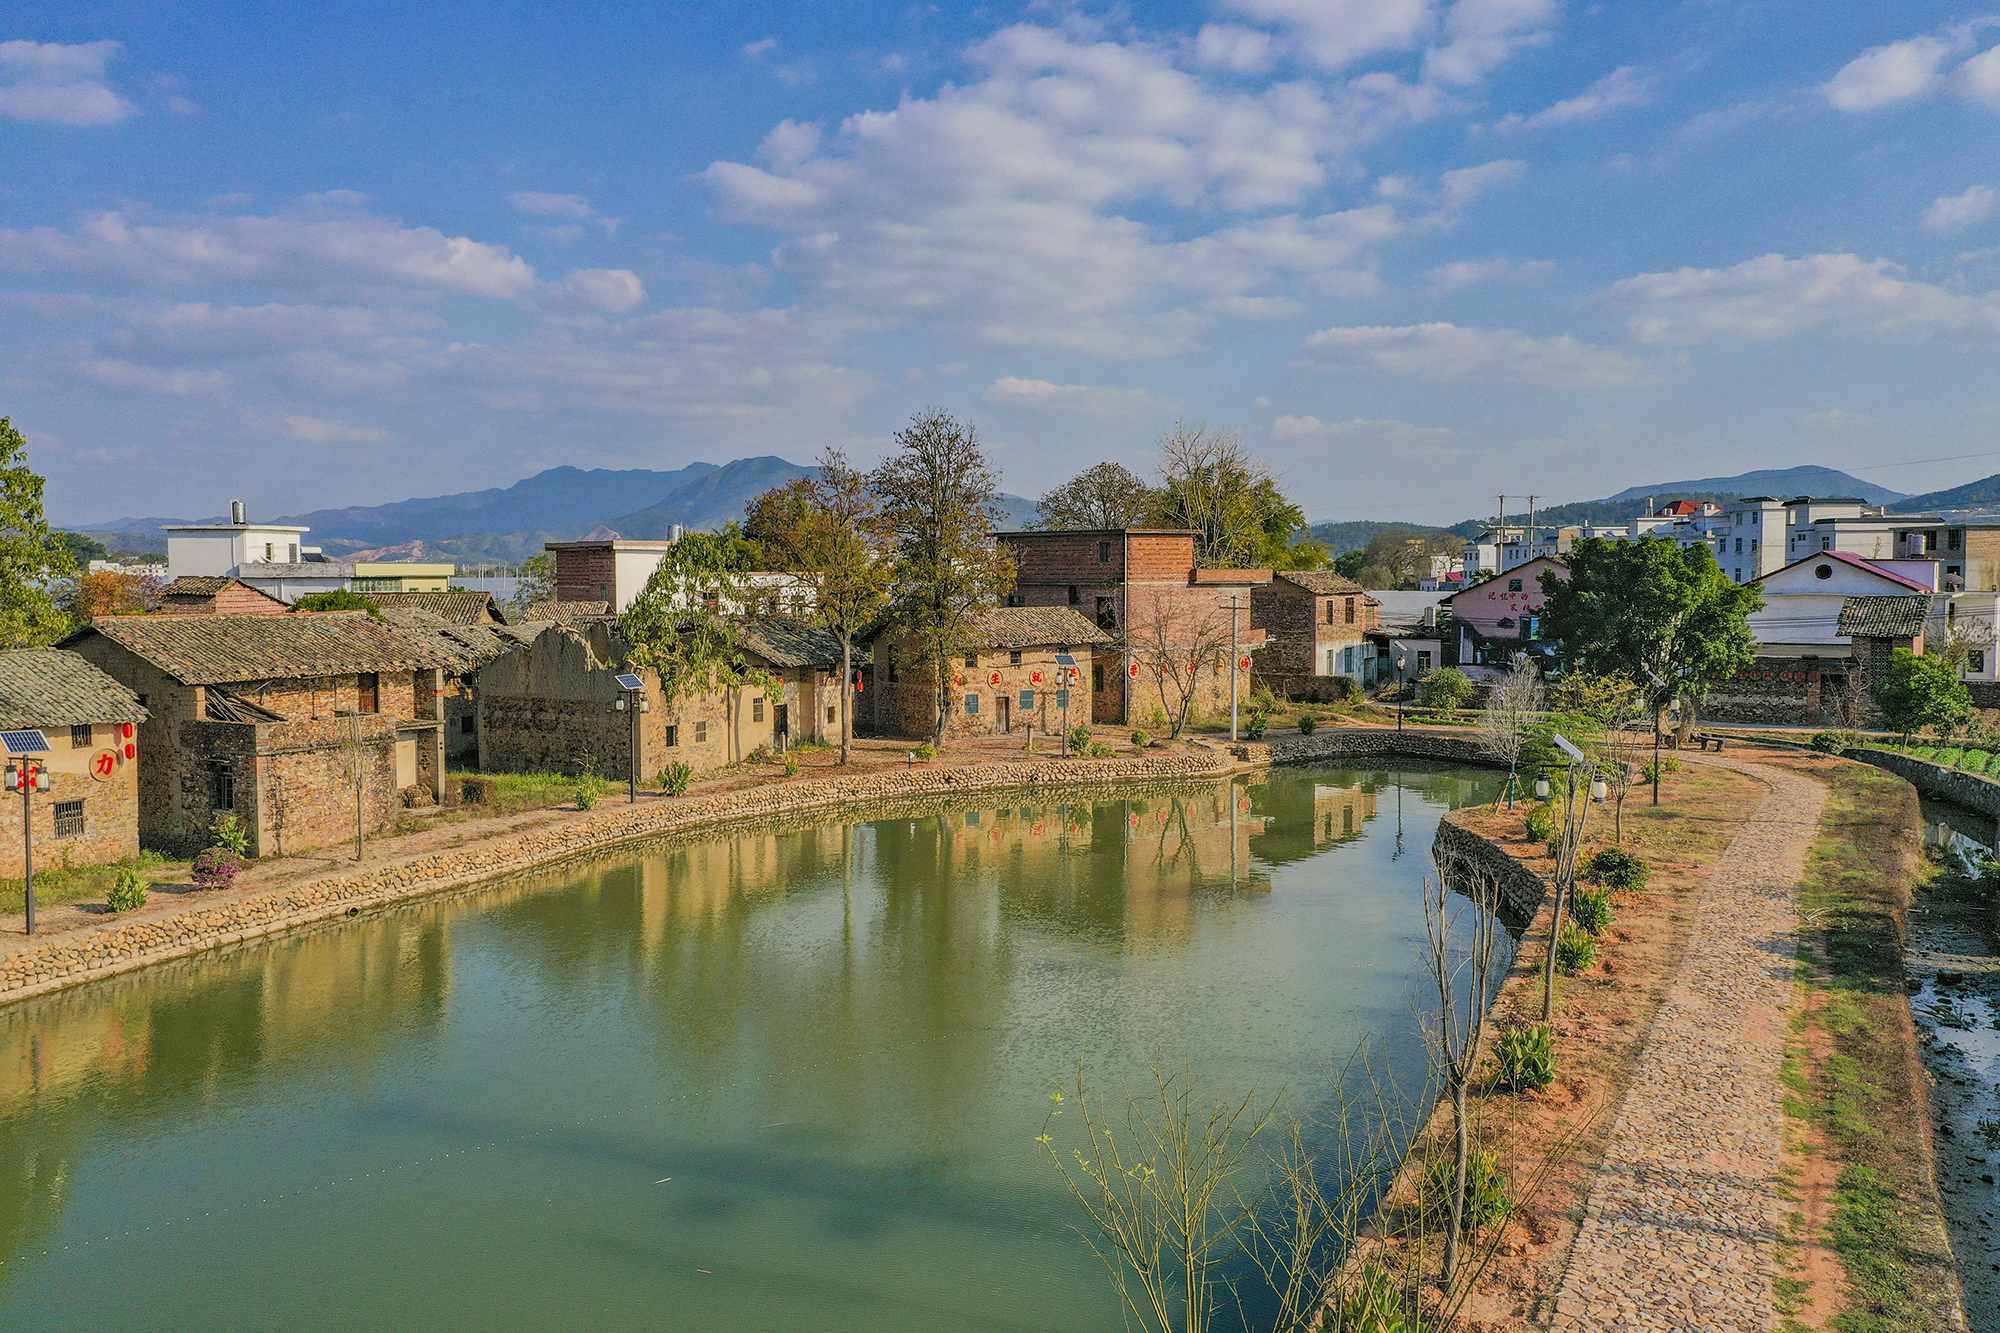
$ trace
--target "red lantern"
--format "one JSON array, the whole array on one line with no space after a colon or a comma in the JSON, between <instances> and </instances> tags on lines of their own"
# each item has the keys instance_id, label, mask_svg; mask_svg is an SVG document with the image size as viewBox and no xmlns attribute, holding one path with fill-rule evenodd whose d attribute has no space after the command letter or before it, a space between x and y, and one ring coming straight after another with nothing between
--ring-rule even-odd
<instances>
[{"instance_id":1,"label":"red lantern","mask_svg":"<svg viewBox=\"0 0 2000 1333\"><path fill-rule=\"evenodd\" d=\"M121 738L128 740L132 739L135 734L135 727L133 723L128 722L121 724L120 734Z\"/></svg>"},{"instance_id":2,"label":"red lantern","mask_svg":"<svg viewBox=\"0 0 2000 1333\"><path fill-rule=\"evenodd\" d=\"M136 758L136 744L129 742L124 745L124 757L128 760L132 760Z\"/></svg>"}]
</instances>

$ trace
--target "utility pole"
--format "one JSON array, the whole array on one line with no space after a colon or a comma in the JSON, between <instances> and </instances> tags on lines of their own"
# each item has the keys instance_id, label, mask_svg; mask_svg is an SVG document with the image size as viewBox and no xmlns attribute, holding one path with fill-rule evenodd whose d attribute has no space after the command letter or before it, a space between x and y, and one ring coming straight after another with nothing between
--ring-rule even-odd
<instances>
[{"instance_id":1,"label":"utility pole","mask_svg":"<svg viewBox=\"0 0 2000 1333\"><path fill-rule=\"evenodd\" d=\"M1504 494L1498 496L1499 506L1498 524L1495 530L1496 538L1496 560L1494 572L1500 573L1504 562L1504 546L1506 542L1506 498Z\"/></svg>"},{"instance_id":2,"label":"utility pole","mask_svg":"<svg viewBox=\"0 0 2000 1333\"><path fill-rule=\"evenodd\" d=\"M1527 497L1529 505L1529 511L1527 527L1525 536L1527 547L1526 554L1529 558L1533 558L1533 547L1536 539L1535 522L1535 502L1537 498L1534 494Z\"/></svg>"}]
</instances>

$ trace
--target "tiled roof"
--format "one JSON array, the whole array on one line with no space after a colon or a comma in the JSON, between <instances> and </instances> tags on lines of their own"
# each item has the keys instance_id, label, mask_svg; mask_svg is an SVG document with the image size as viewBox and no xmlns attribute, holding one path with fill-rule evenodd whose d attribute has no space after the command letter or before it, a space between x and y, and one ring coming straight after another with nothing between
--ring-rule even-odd
<instances>
[{"instance_id":1,"label":"tiled roof","mask_svg":"<svg viewBox=\"0 0 2000 1333\"><path fill-rule=\"evenodd\" d=\"M1111 642L1113 637L1070 606L1005 607L988 610L982 614L978 637L991 646L1009 649L1048 645L1073 645Z\"/></svg>"},{"instance_id":2,"label":"tiled roof","mask_svg":"<svg viewBox=\"0 0 2000 1333\"><path fill-rule=\"evenodd\" d=\"M1366 591L1361 585L1330 570L1285 570L1275 572L1274 578L1288 581L1313 594L1322 596L1333 595L1366 596Z\"/></svg>"},{"instance_id":3,"label":"tiled roof","mask_svg":"<svg viewBox=\"0 0 2000 1333\"><path fill-rule=\"evenodd\" d=\"M1844 599L1838 621L1838 633L1844 636L1870 638L1914 638L1923 633L1932 600L1928 594L1851 596Z\"/></svg>"},{"instance_id":4,"label":"tiled roof","mask_svg":"<svg viewBox=\"0 0 2000 1333\"><path fill-rule=\"evenodd\" d=\"M431 612L450 622L464 625L491 624L500 619L492 594L484 591L449 590L441 592L402 592L365 594L386 612L393 608L415 608Z\"/></svg>"},{"instance_id":5,"label":"tiled roof","mask_svg":"<svg viewBox=\"0 0 2000 1333\"><path fill-rule=\"evenodd\" d=\"M547 622L516 627L497 624L456 624L423 609L384 609L383 614L407 636L450 659L444 668L455 674L466 673L508 652L531 644Z\"/></svg>"},{"instance_id":6,"label":"tiled roof","mask_svg":"<svg viewBox=\"0 0 2000 1333\"><path fill-rule=\"evenodd\" d=\"M832 634L822 629L779 617L752 617L741 623L745 645L777 667L834 667L839 663L841 655L840 641Z\"/></svg>"},{"instance_id":7,"label":"tiled roof","mask_svg":"<svg viewBox=\"0 0 2000 1333\"><path fill-rule=\"evenodd\" d=\"M92 723L142 721L149 715L138 702L137 696L76 653L53 648L30 648L0 652L0 729L35 729Z\"/></svg>"},{"instance_id":8,"label":"tiled roof","mask_svg":"<svg viewBox=\"0 0 2000 1333\"><path fill-rule=\"evenodd\" d=\"M174 579L161 590L161 597L213 597L234 583L235 579L225 576L199 576L183 575Z\"/></svg>"},{"instance_id":9,"label":"tiled roof","mask_svg":"<svg viewBox=\"0 0 2000 1333\"><path fill-rule=\"evenodd\" d=\"M531 603L520 618L523 622L544 621L565 624L578 620L610 615L609 603L604 601L576 601L544 600Z\"/></svg>"},{"instance_id":10,"label":"tiled roof","mask_svg":"<svg viewBox=\"0 0 2000 1333\"><path fill-rule=\"evenodd\" d=\"M189 685L333 676L453 665L454 656L359 611L318 613L130 616L105 618L65 640L66 645L93 633L102 635Z\"/></svg>"}]
</instances>

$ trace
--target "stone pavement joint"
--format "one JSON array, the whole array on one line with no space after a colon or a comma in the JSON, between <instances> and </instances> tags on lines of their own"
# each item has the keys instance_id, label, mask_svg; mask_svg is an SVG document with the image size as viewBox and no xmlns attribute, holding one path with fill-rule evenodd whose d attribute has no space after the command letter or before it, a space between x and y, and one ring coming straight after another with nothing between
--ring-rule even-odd
<instances>
[{"instance_id":1,"label":"stone pavement joint","mask_svg":"<svg viewBox=\"0 0 2000 1333\"><path fill-rule=\"evenodd\" d=\"M1766 1332L1776 1324L1773 1284L1782 1205L1777 1186L1782 1163L1783 1096L1781 1067L1795 991L1798 886L1827 795L1822 784L1782 769L1717 758L1698 759L1757 778L1771 789L1722 856L1702 892L1687 950L1649 1032L1586 1209L1555 1304L1557 1333Z\"/></svg>"}]
</instances>

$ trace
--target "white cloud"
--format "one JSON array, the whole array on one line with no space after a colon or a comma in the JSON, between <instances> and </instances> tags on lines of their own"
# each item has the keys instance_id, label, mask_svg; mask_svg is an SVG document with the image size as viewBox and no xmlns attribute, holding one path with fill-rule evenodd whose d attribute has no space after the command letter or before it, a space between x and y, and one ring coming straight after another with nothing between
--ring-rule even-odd
<instances>
[{"instance_id":1,"label":"white cloud","mask_svg":"<svg viewBox=\"0 0 2000 1333\"><path fill-rule=\"evenodd\" d=\"M1989 17L1949 27L1940 33L1922 35L1868 49L1840 69L1820 90L1832 106L1845 111L1860 112L1932 96L1944 90L2000 111L2000 47L1990 48L1951 68L1956 59L1975 46L1981 33L1997 21Z\"/></svg>"},{"instance_id":2,"label":"white cloud","mask_svg":"<svg viewBox=\"0 0 2000 1333\"><path fill-rule=\"evenodd\" d=\"M1278 416L1272 423L1272 437L1279 440L1308 440L1332 443L1365 442L1392 444L1405 447L1427 446L1426 453L1457 453L1462 451L1439 448L1458 433L1452 428L1420 426L1394 419L1375 420L1358 418L1346 421L1323 422L1314 416Z\"/></svg>"},{"instance_id":3,"label":"white cloud","mask_svg":"<svg viewBox=\"0 0 2000 1333\"><path fill-rule=\"evenodd\" d=\"M1651 101L1653 78L1635 67L1625 66L1614 70L1574 97L1557 102L1542 111L1529 116L1510 114L1498 121L1495 128L1503 132L1527 132L1600 117L1621 109L1646 105Z\"/></svg>"},{"instance_id":4,"label":"white cloud","mask_svg":"<svg viewBox=\"0 0 2000 1333\"><path fill-rule=\"evenodd\" d=\"M296 414L283 417L284 431L290 438L311 443L332 444L359 444L388 442L394 438L389 432L377 428L355 426L343 422Z\"/></svg>"},{"instance_id":5,"label":"white cloud","mask_svg":"<svg viewBox=\"0 0 2000 1333\"><path fill-rule=\"evenodd\" d=\"M540 216L560 216L575 219L585 219L593 216L594 210L589 200L580 195L521 191L512 193L508 196L510 204L520 212Z\"/></svg>"},{"instance_id":6,"label":"white cloud","mask_svg":"<svg viewBox=\"0 0 2000 1333\"><path fill-rule=\"evenodd\" d=\"M561 283L543 283L538 287L535 297L536 304L543 309L560 312L581 312L588 311L623 314L642 305L648 296L643 284L636 274L623 269L582 269L571 271Z\"/></svg>"},{"instance_id":7,"label":"white cloud","mask_svg":"<svg viewBox=\"0 0 2000 1333\"><path fill-rule=\"evenodd\" d=\"M1236 25L1208 24L1199 31L1195 43L1194 58L1199 64L1226 69L1238 73L1261 73L1269 69L1277 57L1277 43L1269 33Z\"/></svg>"},{"instance_id":8,"label":"white cloud","mask_svg":"<svg viewBox=\"0 0 2000 1333\"><path fill-rule=\"evenodd\" d=\"M1987 220L1994 215L1996 204L1996 191L1988 186L1975 184L1959 195L1939 197L1922 214L1922 225L1929 230L1947 233L1957 232Z\"/></svg>"},{"instance_id":9,"label":"white cloud","mask_svg":"<svg viewBox=\"0 0 2000 1333\"><path fill-rule=\"evenodd\" d=\"M138 350L149 359L226 358L269 355L294 348L351 345L378 345L442 327L444 321L427 312L347 306L267 304L256 306L231 306L196 303L122 302L115 307L121 327L113 338L120 348Z\"/></svg>"},{"instance_id":10,"label":"white cloud","mask_svg":"<svg viewBox=\"0 0 2000 1333\"><path fill-rule=\"evenodd\" d=\"M1334 327L1312 334L1305 341L1305 364L1316 367L1375 369L1445 381L1477 381L1520 384L1554 388L1593 388L1632 383L1647 378L1643 364L1629 355L1583 342L1570 335L1536 337L1516 330L1467 328L1445 322L1399 327Z\"/></svg>"},{"instance_id":11,"label":"white cloud","mask_svg":"<svg viewBox=\"0 0 2000 1333\"><path fill-rule=\"evenodd\" d=\"M1446 171L1440 177L1440 196L1447 207L1459 207L1474 201L1488 189L1517 180L1524 173L1526 164L1520 160L1500 159L1477 166Z\"/></svg>"},{"instance_id":12,"label":"white cloud","mask_svg":"<svg viewBox=\"0 0 2000 1333\"><path fill-rule=\"evenodd\" d=\"M73 45L16 40L0 43L0 114L22 120L78 127L116 123L132 113L133 107L111 89L104 80L105 64L124 49L118 41L102 41Z\"/></svg>"},{"instance_id":13,"label":"white cloud","mask_svg":"<svg viewBox=\"0 0 2000 1333\"><path fill-rule=\"evenodd\" d=\"M1505 258L1454 262L1431 269L1428 274L1433 290L1449 291L1490 283L1520 284L1556 273L1557 265L1551 261L1518 261Z\"/></svg>"},{"instance_id":14,"label":"white cloud","mask_svg":"<svg viewBox=\"0 0 2000 1333\"><path fill-rule=\"evenodd\" d=\"M214 370L167 370L114 359L79 362L75 368L80 373L102 384L156 394L179 397L218 393L230 386L230 379L221 372Z\"/></svg>"},{"instance_id":15,"label":"white cloud","mask_svg":"<svg viewBox=\"0 0 2000 1333\"><path fill-rule=\"evenodd\" d=\"M505 248L363 212L364 197L340 190L306 198L291 210L269 216L202 214L150 217L117 211L87 215L74 229L0 230L0 268L83 273L169 286L228 281L313 291L379 284L501 298L519 297L534 288L534 268Z\"/></svg>"},{"instance_id":16,"label":"white cloud","mask_svg":"<svg viewBox=\"0 0 2000 1333\"><path fill-rule=\"evenodd\" d=\"M1459 87L1471 85L1505 61L1516 49L1543 44L1551 38L1546 28L1558 12L1554 0L1459 0L1445 12L1442 23L1444 41L1426 52L1423 74L1428 82Z\"/></svg>"},{"instance_id":17,"label":"white cloud","mask_svg":"<svg viewBox=\"0 0 2000 1333\"><path fill-rule=\"evenodd\" d=\"M1392 0L1230 0L1230 8L1240 15L1281 28L1293 55L1325 70L1341 70L1366 59L1390 53L1423 50L1423 82L1442 87L1464 86L1475 82L1521 47L1547 40L1546 27L1556 14L1555 0Z\"/></svg>"},{"instance_id":18,"label":"white cloud","mask_svg":"<svg viewBox=\"0 0 2000 1333\"><path fill-rule=\"evenodd\" d=\"M1626 322L1631 335L1646 344L1685 345L1737 341L1770 341L1817 329L1884 334L2000 333L2000 296L1966 296L1901 276L1902 268L1886 260L1864 260L1852 254L1821 254L1793 259L1772 253L1725 269L1684 268L1674 272L1638 275L1612 284L1601 296L1605 304L1628 311Z\"/></svg>"},{"instance_id":19,"label":"white cloud","mask_svg":"<svg viewBox=\"0 0 2000 1333\"><path fill-rule=\"evenodd\" d=\"M1144 390L1087 385L1064 384L1008 376L995 380L982 395L982 400L996 406L1053 411L1089 417L1109 418L1162 409L1171 410L1173 404L1164 404Z\"/></svg>"}]
</instances>

